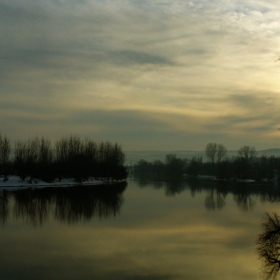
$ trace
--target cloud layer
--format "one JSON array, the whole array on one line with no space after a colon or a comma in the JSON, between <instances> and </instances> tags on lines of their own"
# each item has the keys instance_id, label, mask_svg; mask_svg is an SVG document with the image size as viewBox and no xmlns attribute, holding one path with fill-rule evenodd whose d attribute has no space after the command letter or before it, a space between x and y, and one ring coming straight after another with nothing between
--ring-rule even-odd
<instances>
[{"instance_id":1,"label":"cloud layer","mask_svg":"<svg viewBox=\"0 0 280 280\"><path fill-rule=\"evenodd\" d=\"M280 103L279 88L280 64L274 62L280 54L279 43L280 7L272 1L251 0L241 1L136 1L103 1L38 1L28 0L23 2L0 0L0 86L0 106L1 132L15 139L41 135L58 138L64 135L75 134L101 140L118 141L127 150L162 150L203 149L209 141L220 142L232 150L246 143L261 148L278 147L279 134L277 130L280 120L279 107Z\"/></svg>"}]
</instances>

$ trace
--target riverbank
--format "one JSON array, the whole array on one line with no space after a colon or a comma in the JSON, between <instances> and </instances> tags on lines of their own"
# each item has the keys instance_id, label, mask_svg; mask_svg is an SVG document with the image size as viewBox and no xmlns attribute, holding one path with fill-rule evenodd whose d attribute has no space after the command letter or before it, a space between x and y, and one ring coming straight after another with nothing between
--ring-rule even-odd
<instances>
[{"instance_id":1,"label":"riverbank","mask_svg":"<svg viewBox=\"0 0 280 280\"><path fill-rule=\"evenodd\" d=\"M75 182L73 178L58 180L53 181L55 182L49 183L35 178L31 180L27 177L24 181L19 178L21 177L15 176L9 176L7 181L3 181L3 178L0 178L0 191L5 190L10 190L8 191L23 189L31 188L34 189L40 189L48 187L68 187L80 185L100 185L117 182L116 181L112 181L96 180L93 178L91 178L81 183L79 182Z\"/></svg>"}]
</instances>

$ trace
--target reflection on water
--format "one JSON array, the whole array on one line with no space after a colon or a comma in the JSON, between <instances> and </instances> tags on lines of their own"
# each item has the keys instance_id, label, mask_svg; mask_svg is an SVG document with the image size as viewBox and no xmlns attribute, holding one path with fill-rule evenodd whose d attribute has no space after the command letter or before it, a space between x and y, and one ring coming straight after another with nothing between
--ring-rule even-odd
<instances>
[{"instance_id":1,"label":"reflection on water","mask_svg":"<svg viewBox=\"0 0 280 280\"><path fill-rule=\"evenodd\" d=\"M226 195L218 191L213 188L212 188L208 195L206 196L205 201L205 207L209 210L222 209L225 205L225 201Z\"/></svg>"},{"instance_id":2,"label":"reflection on water","mask_svg":"<svg viewBox=\"0 0 280 280\"><path fill-rule=\"evenodd\" d=\"M5 192L0 192L0 219L2 224L5 224L7 221L9 213L8 202L9 201L8 198L8 193L4 191Z\"/></svg>"},{"instance_id":3,"label":"reflection on water","mask_svg":"<svg viewBox=\"0 0 280 280\"><path fill-rule=\"evenodd\" d=\"M1 264L0 279L18 280L85 279L95 279L99 280L116 279L132 280L137 279L158 279L181 280L189 279L204 280L214 280L218 279L229 280L236 279L240 280L261 279L260 268L260 261L256 252L256 241L263 212L274 213L279 207L279 190L273 186L243 185L206 181L182 181L154 182L142 180L138 185L136 179L130 179L127 187L120 186L112 192L112 185L104 193L94 187L87 188L51 189L0 193L0 217L2 222L0 247L1 255L0 260ZM268 263L276 265L278 270L277 255L270 257ZM268 255L268 249L260 249L264 256ZM42 224L45 226L33 226Z\"/></svg>"},{"instance_id":4,"label":"reflection on water","mask_svg":"<svg viewBox=\"0 0 280 280\"><path fill-rule=\"evenodd\" d=\"M49 219L50 215L61 222L72 223L80 221L89 221L95 216L102 218L106 218L110 216L116 216L120 211L121 206L123 202L122 194L126 187L126 183L116 185L100 186L83 186L67 188L52 188L19 190L11 192L3 191L0 195L0 217L2 224L6 224L11 217L9 209L9 202L13 204L12 212L15 219L22 219L34 225L42 224Z\"/></svg>"},{"instance_id":5,"label":"reflection on water","mask_svg":"<svg viewBox=\"0 0 280 280\"><path fill-rule=\"evenodd\" d=\"M265 279L275 279L279 272L280 266L280 217L276 214L270 215L266 213L264 220L262 224L262 230L261 234L259 234L257 242L257 251L259 255L263 262L263 270Z\"/></svg>"},{"instance_id":6,"label":"reflection on water","mask_svg":"<svg viewBox=\"0 0 280 280\"><path fill-rule=\"evenodd\" d=\"M34 225L42 224L49 219L50 215L61 222L72 223L80 221L87 221L96 216L103 218L111 216L116 216L119 212L123 202L122 193L126 187L126 183L117 186L87 187L57 188L50 188L30 190L24 190L9 192L6 191L0 192L0 220L2 224L8 223L9 218L22 219ZM204 206L208 211L220 210L226 207L227 195L232 195L234 203L243 211L253 210L257 200L261 202L267 202L274 203L280 201L280 188L270 185L245 184L241 185L236 183L196 180L192 181L174 180L161 182L148 180L144 178L133 178L140 188L151 187L164 190L166 196L174 197L185 191L190 191L192 197L196 197L196 194L205 193ZM13 207L8 207L13 203Z\"/></svg>"},{"instance_id":7,"label":"reflection on water","mask_svg":"<svg viewBox=\"0 0 280 280\"><path fill-rule=\"evenodd\" d=\"M241 210L242 209L244 211L252 210L254 207L256 203L256 201L254 199L252 194L247 192L241 192L239 193L234 195L234 199L237 204Z\"/></svg>"},{"instance_id":8,"label":"reflection on water","mask_svg":"<svg viewBox=\"0 0 280 280\"><path fill-rule=\"evenodd\" d=\"M226 205L226 198L230 193L233 197L234 201L242 211L246 211L253 210L256 204L257 198L261 202L268 202L273 203L280 202L280 188L275 185L264 184L242 183L217 181L203 180L173 180L162 182L152 181L145 178L132 178L132 180L139 184L141 188L153 186L156 189L164 189L166 196L175 196L185 191L189 190L193 198L198 194L206 191L207 195L205 197L204 205L206 209L210 211L223 209Z\"/></svg>"}]
</instances>

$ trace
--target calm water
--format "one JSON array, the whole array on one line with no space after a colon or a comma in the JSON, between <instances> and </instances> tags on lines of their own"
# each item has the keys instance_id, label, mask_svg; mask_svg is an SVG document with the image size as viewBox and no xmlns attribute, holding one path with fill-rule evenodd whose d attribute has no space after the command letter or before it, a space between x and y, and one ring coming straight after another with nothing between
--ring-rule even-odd
<instances>
[{"instance_id":1,"label":"calm water","mask_svg":"<svg viewBox=\"0 0 280 280\"><path fill-rule=\"evenodd\" d=\"M92 191L92 188L85 188L78 192L74 189L8 192L0 193L0 219L1 224L0 255L0 279L53 279L163 279L262 279L262 263L256 252L256 241L259 234L264 213L280 213L280 191L275 187L268 188L263 186L227 184L222 185L206 182L191 183L181 182L166 183L143 181L129 179L126 186L120 186L113 192Z\"/></svg>"}]
</instances>

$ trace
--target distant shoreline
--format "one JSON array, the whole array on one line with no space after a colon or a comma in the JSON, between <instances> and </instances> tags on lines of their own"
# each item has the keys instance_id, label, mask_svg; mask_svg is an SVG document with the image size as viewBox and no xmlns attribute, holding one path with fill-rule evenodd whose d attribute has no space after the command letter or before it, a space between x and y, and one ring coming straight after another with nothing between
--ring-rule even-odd
<instances>
[{"instance_id":1,"label":"distant shoreline","mask_svg":"<svg viewBox=\"0 0 280 280\"><path fill-rule=\"evenodd\" d=\"M188 150L174 150L149 151L145 151L137 150L139 151L134 150L136 151L124 151L126 156L125 159L125 163L128 167L131 164L135 164L140 160L142 159L148 161L161 160L163 161L166 155L169 154L174 154L183 159L186 158L190 159L194 156L202 156L206 161L205 154L205 150L198 151L198 150L194 151ZM270 148L272 149L268 149L258 150L257 153L258 156L280 156L280 148ZM227 150L227 156L230 157L235 157L237 154L238 150Z\"/></svg>"}]
</instances>

